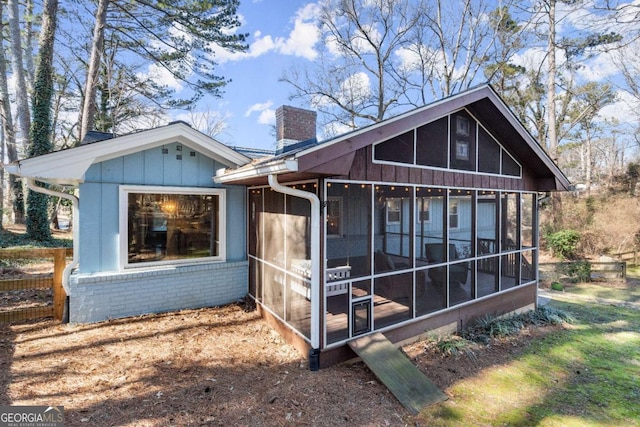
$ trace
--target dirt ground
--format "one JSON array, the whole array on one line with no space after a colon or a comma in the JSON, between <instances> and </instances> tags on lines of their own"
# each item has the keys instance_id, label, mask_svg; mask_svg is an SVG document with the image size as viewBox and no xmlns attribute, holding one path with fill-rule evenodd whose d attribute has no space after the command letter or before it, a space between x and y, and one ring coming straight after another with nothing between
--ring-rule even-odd
<instances>
[{"instance_id":1,"label":"dirt ground","mask_svg":"<svg viewBox=\"0 0 640 427\"><path fill-rule=\"evenodd\" d=\"M239 426L324 425L385 426L419 425L416 421L361 362L343 364L316 372L309 371L307 362L254 312L247 312L239 305L222 307L144 316L89 325L72 325L46 321L0 327L0 405L64 405L67 426L198 426L203 425ZM533 337L551 331L545 328L524 331L520 336L473 348L476 361L466 356L444 358L421 342L403 348L405 352L428 377L447 393L448 387L460 379L474 375L486 366L503 364L521 351Z\"/></svg>"}]
</instances>

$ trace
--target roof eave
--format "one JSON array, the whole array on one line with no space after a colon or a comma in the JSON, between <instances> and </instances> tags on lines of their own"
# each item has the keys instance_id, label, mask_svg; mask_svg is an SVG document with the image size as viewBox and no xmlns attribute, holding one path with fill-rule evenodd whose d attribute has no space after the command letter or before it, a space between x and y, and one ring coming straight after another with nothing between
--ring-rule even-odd
<instances>
[{"instance_id":1,"label":"roof eave","mask_svg":"<svg viewBox=\"0 0 640 427\"><path fill-rule=\"evenodd\" d=\"M297 160L289 158L254 166L250 165L234 170L223 169L218 171L214 179L215 182L220 184L235 183L244 180L261 177L265 177L269 175L275 175L299 171L298 170L298 164Z\"/></svg>"},{"instance_id":2,"label":"roof eave","mask_svg":"<svg viewBox=\"0 0 640 427\"><path fill-rule=\"evenodd\" d=\"M44 155L20 160L14 163L14 167L7 170L16 175L33 178L43 182L54 183L63 183L67 185L77 185L84 182L84 177L86 172L92 164L101 162L153 148L174 142L178 142L228 166L241 166L249 163L251 159L183 123L175 123L170 125L152 129L66 150L49 153Z\"/></svg>"}]
</instances>

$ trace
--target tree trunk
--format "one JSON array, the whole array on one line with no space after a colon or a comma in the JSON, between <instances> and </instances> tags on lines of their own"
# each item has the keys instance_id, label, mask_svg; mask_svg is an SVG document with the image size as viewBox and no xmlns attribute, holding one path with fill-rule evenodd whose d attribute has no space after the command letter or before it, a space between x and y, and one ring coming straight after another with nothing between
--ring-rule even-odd
<instances>
[{"instance_id":1,"label":"tree trunk","mask_svg":"<svg viewBox=\"0 0 640 427\"><path fill-rule=\"evenodd\" d=\"M99 0L96 16L91 53L87 77L84 94L83 107L81 112L80 129L80 141L82 141L87 133L94 127L96 110L96 105L95 100L99 74L100 64L104 49L104 30L106 22L109 0Z\"/></svg>"},{"instance_id":2,"label":"tree trunk","mask_svg":"<svg viewBox=\"0 0 640 427\"><path fill-rule=\"evenodd\" d=\"M547 136L547 146L548 154L557 165L558 161L557 115L556 110L556 89L555 91L557 69L556 62L556 0L549 0L549 9L548 13L549 23L548 48L548 69L547 92L547 119L548 123ZM562 220L561 216L562 210L562 202L560 192L554 192L552 196L552 213L554 228L558 231L562 224Z\"/></svg>"},{"instance_id":3,"label":"tree trunk","mask_svg":"<svg viewBox=\"0 0 640 427\"><path fill-rule=\"evenodd\" d=\"M18 149L12 112L10 102L7 79L6 60L3 49L0 49L0 114L2 121L2 127L4 135L4 140L7 159L11 162L18 161ZM13 175L9 175L9 193L12 194L12 205L14 216L14 222L20 224L24 223L25 219L24 197L21 180ZM0 18L0 45L3 41L4 29L4 20ZM5 17L2 8L5 2L0 2L0 17Z\"/></svg>"},{"instance_id":4,"label":"tree trunk","mask_svg":"<svg viewBox=\"0 0 640 427\"><path fill-rule=\"evenodd\" d=\"M34 7L33 0L26 0L25 5L25 13L24 17L25 23L25 41L24 45L26 76L28 93L33 93L34 71L34 64L33 60L34 56L33 49L33 27Z\"/></svg>"},{"instance_id":5,"label":"tree trunk","mask_svg":"<svg viewBox=\"0 0 640 427\"><path fill-rule=\"evenodd\" d=\"M0 230L4 229L3 228L4 210L4 194L5 176L4 167L0 167ZM0 127L0 159L5 159L5 140L4 133Z\"/></svg>"},{"instance_id":6,"label":"tree trunk","mask_svg":"<svg viewBox=\"0 0 640 427\"><path fill-rule=\"evenodd\" d=\"M591 195L592 177L592 145L591 136L588 132L587 137L585 143L585 155L586 159L585 168L586 166L585 173L585 184L586 188L585 189L587 197Z\"/></svg>"},{"instance_id":7,"label":"tree trunk","mask_svg":"<svg viewBox=\"0 0 640 427\"><path fill-rule=\"evenodd\" d=\"M23 146L27 146L30 128L30 118L27 87L23 62L20 21L18 0L8 0L9 12L9 25L11 44L11 49L12 69L16 83L16 113L21 134L23 141Z\"/></svg>"},{"instance_id":8,"label":"tree trunk","mask_svg":"<svg viewBox=\"0 0 640 427\"><path fill-rule=\"evenodd\" d=\"M53 97L53 60L58 0L45 0L43 7L43 18L39 46L39 54L36 72L35 87L33 102L33 122L31 130L31 143L29 147L29 157L45 154L52 150L51 105ZM40 241L49 240L51 235L48 211L49 196L35 191L29 191L28 198L27 223L27 234L32 238Z\"/></svg>"}]
</instances>

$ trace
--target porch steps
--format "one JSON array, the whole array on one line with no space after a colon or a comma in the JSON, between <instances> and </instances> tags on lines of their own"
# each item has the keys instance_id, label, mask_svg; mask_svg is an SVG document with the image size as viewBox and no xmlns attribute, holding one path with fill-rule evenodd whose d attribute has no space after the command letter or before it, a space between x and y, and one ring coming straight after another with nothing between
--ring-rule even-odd
<instances>
[{"instance_id":1,"label":"porch steps","mask_svg":"<svg viewBox=\"0 0 640 427\"><path fill-rule=\"evenodd\" d=\"M446 400L447 396L443 393L397 348L381 333L377 333L359 338L348 342L349 347L358 355L377 377L391 392L412 414L416 415L426 406Z\"/></svg>"}]
</instances>

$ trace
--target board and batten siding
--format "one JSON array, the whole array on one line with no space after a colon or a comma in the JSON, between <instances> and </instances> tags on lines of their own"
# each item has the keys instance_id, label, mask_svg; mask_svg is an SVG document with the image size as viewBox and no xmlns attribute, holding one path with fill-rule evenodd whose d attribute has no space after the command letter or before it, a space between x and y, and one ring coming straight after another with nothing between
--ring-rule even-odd
<instances>
[{"instance_id":1,"label":"board and batten siding","mask_svg":"<svg viewBox=\"0 0 640 427\"><path fill-rule=\"evenodd\" d=\"M223 186L215 185L212 178L217 170L226 166L191 149L174 143L94 164L90 167L85 175L85 181L80 186L80 248L82 260L79 269L79 274L119 271L119 185L137 185L212 188L225 188L227 200L226 224L227 238L226 246L227 262L246 260L246 190L239 186Z\"/></svg>"},{"instance_id":2,"label":"board and batten siding","mask_svg":"<svg viewBox=\"0 0 640 427\"><path fill-rule=\"evenodd\" d=\"M358 181L385 182L400 184L408 184L429 185L443 187L474 189L488 189L508 191L538 191L538 182L526 166L526 162L522 166L522 177L514 177L484 174L480 173L468 173L462 170L448 170L423 167L374 163L370 161L373 157L371 145L356 151L349 175L336 178Z\"/></svg>"},{"instance_id":3,"label":"board and batten siding","mask_svg":"<svg viewBox=\"0 0 640 427\"><path fill-rule=\"evenodd\" d=\"M244 296L248 288L248 269L246 235L246 189L241 186L216 186L212 179L217 169L227 166L189 148L175 144L167 145L93 164L85 175L85 181L80 186L80 268L71 275L69 283L69 321L77 324L144 314L228 304ZM204 261L148 268L144 266L123 269L119 262L120 239L127 237L119 235L120 185L146 185L154 187L221 188L226 189L226 262L210 262Z\"/></svg>"}]
</instances>

